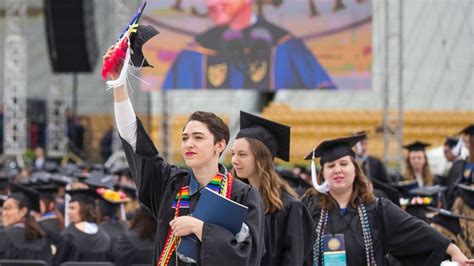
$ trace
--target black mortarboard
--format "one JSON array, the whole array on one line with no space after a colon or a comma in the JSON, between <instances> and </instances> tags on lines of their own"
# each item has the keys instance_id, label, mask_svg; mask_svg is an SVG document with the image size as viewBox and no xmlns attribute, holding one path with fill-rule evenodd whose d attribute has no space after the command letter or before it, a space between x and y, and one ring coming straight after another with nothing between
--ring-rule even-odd
<instances>
[{"instance_id":1,"label":"black mortarboard","mask_svg":"<svg viewBox=\"0 0 474 266\"><path fill-rule=\"evenodd\" d=\"M2 190L8 187L8 186L10 182L10 178L9 178L5 176L0 176L0 190Z\"/></svg>"},{"instance_id":2,"label":"black mortarboard","mask_svg":"<svg viewBox=\"0 0 474 266\"><path fill-rule=\"evenodd\" d=\"M91 204L95 204L95 200L99 198L99 197L95 189L79 189L75 190L66 190L66 193L70 195L71 197L70 202L74 202L76 201Z\"/></svg>"},{"instance_id":3,"label":"black mortarboard","mask_svg":"<svg viewBox=\"0 0 474 266\"><path fill-rule=\"evenodd\" d=\"M360 140L364 140L368 139L368 136L369 132L365 130L363 130L355 132L351 135L360 135L364 137Z\"/></svg>"},{"instance_id":4,"label":"black mortarboard","mask_svg":"<svg viewBox=\"0 0 474 266\"><path fill-rule=\"evenodd\" d=\"M111 217L112 216L116 214L120 206L120 204L127 202L130 200L126 195L124 192L115 191L107 189L98 189L97 191L100 198L98 206L100 211L102 215Z\"/></svg>"},{"instance_id":5,"label":"black mortarboard","mask_svg":"<svg viewBox=\"0 0 474 266\"><path fill-rule=\"evenodd\" d=\"M474 135L474 124L471 124L469 125L460 131L460 134Z\"/></svg>"},{"instance_id":6,"label":"black mortarboard","mask_svg":"<svg viewBox=\"0 0 474 266\"><path fill-rule=\"evenodd\" d=\"M448 146L452 149L457 145L458 141L458 139L457 138L448 136L443 144Z\"/></svg>"},{"instance_id":7,"label":"black mortarboard","mask_svg":"<svg viewBox=\"0 0 474 266\"><path fill-rule=\"evenodd\" d=\"M144 56L142 50L142 46L150 39L155 36L159 34L159 31L153 27L149 25L138 25L137 31L130 36L130 44L132 52L131 56L131 60L132 64L136 67L149 67L147 66L154 67L150 65Z\"/></svg>"},{"instance_id":8,"label":"black mortarboard","mask_svg":"<svg viewBox=\"0 0 474 266\"><path fill-rule=\"evenodd\" d=\"M136 187L131 187L133 186L120 184L116 186L117 188L118 189L122 191L129 197L133 199L137 198L137 191Z\"/></svg>"},{"instance_id":9,"label":"black mortarboard","mask_svg":"<svg viewBox=\"0 0 474 266\"><path fill-rule=\"evenodd\" d=\"M357 135L353 136L327 140L322 142L312 151L303 159L307 160L311 160L314 152L314 158L321 157L320 161L320 165L323 166L326 162L330 162L336 160L340 158L348 155L355 158L355 154L352 148L355 145L360 141L364 139L364 135Z\"/></svg>"},{"instance_id":10,"label":"black mortarboard","mask_svg":"<svg viewBox=\"0 0 474 266\"><path fill-rule=\"evenodd\" d=\"M459 197L461 197L464 202L471 208L474 209L474 188L471 184L471 186L464 184L461 183L457 185L459 193Z\"/></svg>"},{"instance_id":11,"label":"black mortarboard","mask_svg":"<svg viewBox=\"0 0 474 266\"><path fill-rule=\"evenodd\" d=\"M408 192L411 194L419 196L436 196L441 192L447 189L446 188L445 186L435 185L433 186L426 186L419 188L412 189Z\"/></svg>"},{"instance_id":12,"label":"black mortarboard","mask_svg":"<svg viewBox=\"0 0 474 266\"><path fill-rule=\"evenodd\" d=\"M67 184L72 183L72 178L70 177L58 174L56 174L51 176L50 175L49 181L50 179L50 182L54 183L62 187L65 187Z\"/></svg>"},{"instance_id":13,"label":"black mortarboard","mask_svg":"<svg viewBox=\"0 0 474 266\"><path fill-rule=\"evenodd\" d=\"M106 175L99 173L92 173L89 178L82 181L84 183L91 187L96 188L105 188L112 189L116 183L118 181L117 180L116 176L112 175Z\"/></svg>"},{"instance_id":14,"label":"black mortarboard","mask_svg":"<svg viewBox=\"0 0 474 266\"><path fill-rule=\"evenodd\" d=\"M0 195L0 207L2 207L4 202L6 201L7 197L6 195Z\"/></svg>"},{"instance_id":15,"label":"black mortarboard","mask_svg":"<svg viewBox=\"0 0 474 266\"><path fill-rule=\"evenodd\" d=\"M261 141L270 151L272 155L286 161L289 161L290 143L290 127L266 119L241 111L240 114L240 130L235 139L244 138L252 138Z\"/></svg>"},{"instance_id":16,"label":"black mortarboard","mask_svg":"<svg viewBox=\"0 0 474 266\"><path fill-rule=\"evenodd\" d=\"M45 199L49 199L54 200L55 198L55 194L57 193L59 186L54 184L51 184L47 185L37 186L36 189L39 193L40 194L40 198Z\"/></svg>"},{"instance_id":17,"label":"black mortarboard","mask_svg":"<svg viewBox=\"0 0 474 266\"><path fill-rule=\"evenodd\" d=\"M11 183L10 188L11 193L7 196L10 198L13 198L17 200L24 206L30 210L37 211L35 212L40 212L39 199L39 193L35 190L33 189L17 183Z\"/></svg>"},{"instance_id":18,"label":"black mortarboard","mask_svg":"<svg viewBox=\"0 0 474 266\"><path fill-rule=\"evenodd\" d=\"M428 210L437 212L437 216L436 214L432 219L431 223L434 224L441 226L449 231L454 234L457 235L462 231L460 224L460 219L467 220L474 222L474 217L468 217L460 215L444 209L441 209L432 207L428 207L427 206Z\"/></svg>"},{"instance_id":19,"label":"black mortarboard","mask_svg":"<svg viewBox=\"0 0 474 266\"><path fill-rule=\"evenodd\" d=\"M431 145L432 144L424 142L422 141L418 141L418 140L402 146L409 151L425 151L425 148Z\"/></svg>"}]
</instances>

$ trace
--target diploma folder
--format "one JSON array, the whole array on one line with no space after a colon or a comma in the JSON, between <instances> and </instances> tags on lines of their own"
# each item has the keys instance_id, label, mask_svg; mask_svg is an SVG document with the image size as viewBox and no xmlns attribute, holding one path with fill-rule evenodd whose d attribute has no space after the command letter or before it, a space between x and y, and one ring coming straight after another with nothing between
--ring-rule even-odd
<instances>
[{"instance_id":1,"label":"diploma folder","mask_svg":"<svg viewBox=\"0 0 474 266\"><path fill-rule=\"evenodd\" d=\"M247 215L248 207L226 198L206 187L201 190L201 195L199 200L193 213L193 217L201 220L206 223L220 226L227 229L234 235L240 232L243 223ZM184 256L192 259L197 262L198 258L198 241L195 235L193 234L183 237L177 250L177 252Z\"/></svg>"}]
</instances>

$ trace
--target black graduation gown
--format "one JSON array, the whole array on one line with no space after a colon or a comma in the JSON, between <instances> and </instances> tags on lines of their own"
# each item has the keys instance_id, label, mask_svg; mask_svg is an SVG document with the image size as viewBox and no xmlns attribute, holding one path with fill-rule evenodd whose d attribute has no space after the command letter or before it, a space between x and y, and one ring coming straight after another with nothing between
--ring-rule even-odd
<instances>
[{"instance_id":1,"label":"black graduation gown","mask_svg":"<svg viewBox=\"0 0 474 266\"><path fill-rule=\"evenodd\" d=\"M137 187L140 202L148 208L158 223L153 264L157 263L160 253L164 246L168 232L170 228L169 223L174 217L176 211L172 207L173 200L182 186L190 185L190 172L167 163L160 156L153 143L143 128L142 122L138 119L136 151L134 152L132 148L126 141L122 139L124 149L129 166ZM250 186L234 178L231 196L232 200L248 207L248 212L244 222L249 227L250 235L242 242L238 243L232 233L226 229L216 225L204 223L198 264L209 265L220 265L233 266L258 265L264 253L264 214L263 207L257 191ZM194 209L201 193L190 194L190 209L181 209L181 215L185 215ZM174 254L170 261L170 265L176 265ZM181 260L178 265L186 265Z\"/></svg>"},{"instance_id":2,"label":"black graduation gown","mask_svg":"<svg viewBox=\"0 0 474 266\"><path fill-rule=\"evenodd\" d=\"M367 156L366 160L363 163L363 170L365 175L370 179L375 179L382 182L387 183L391 182L390 181L388 176L387 171L384 165L378 158L371 156Z\"/></svg>"},{"instance_id":3,"label":"black graduation gown","mask_svg":"<svg viewBox=\"0 0 474 266\"><path fill-rule=\"evenodd\" d=\"M451 208L454 203L454 202L456 195L456 185L461 182L463 176L464 166L466 161L464 160L456 160L453 164L447 175L445 182L447 184L446 197L447 206L444 208L448 209L452 209Z\"/></svg>"},{"instance_id":4,"label":"black graduation gown","mask_svg":"<svg viewBox=\"0 0 474 266\"><path fill-rule=\"evenodd\" d=\"M153 260L154 244L154 240L140 238L139 232L136 230L131 230L121 235L113 245L113 251L112 251L116 266L125 266L133 264L151 264Z\"/></svg>"},{"instance_id":5,"label":"black graduation gown","mask_svg":"<svg viewBox=\"0 0 474 266\"><path fill-rule=\"evenodd\" d=\"M107 233L105 233L103 229L99 228L98 232L94 234L88 234L83 232L76 228L75 224L71 224L63 231L54 260L54 265L58 265L65 261L90 262L95 262L112 261L111 254L111 240Z\"/></svg>"},{"instance_id":6,"label":"black graduation gown","mask_svg":"<svg viewBox=\"0 0 474 266\"><path fill-rule=\"evenodd\" d=\"M286 192L282 191L280 198L284 204L280 211L269 213L265 215L265 244L266 252L261 262L261 266L294 265L303 265L304 260L309 256L312 249L312 237L311 233L314 227L312 217L304 204Z\"/></svg>"},{"instance_id":7,"label":"black graduation gown","mask_svg":"<svg viewBox=\"0 0 474 266\"><path fill-rule=\"evenodd\" d=\"M3 229L0 233L0 259L4 259L39 260L45 261L49 266L52 261L51 249L45 238L33 240L26 240L25 227L14 226L12 227Z\"/></svg>"},{"instance_id":8,"label":"black graduation gown","mask_svg":"<svg viewBox=\"0 0 474 266\"><path fill-rule=\"evenodd\" d=\"M112 220L108 220L101 223L100 226L109 236L110 237L112 242L126 231L126 227L127 227L125 223L121 221Z\"/></svg>"},{"instance_id":9,"label":"black graduation gown","mask_svg":"<svg viewBox=\"0 0 474 266\"><path fill-rule=\"evenodd\" d=\"M384 254L390 254L398 260L404 265L439 265L444 258L447 248L450 243L449 239L445 237L424 222L408 214L385 198L381 198L374 202L366 205L369 220L374 244L374 254L377 265L388 265L384 258ZM325 233L343 233L345 238L347 265L367 265L364 243L360 221L357 209L348 206L346 213L343 215L338 207L329 212L328 223ZM314 195L309 195L302 200L308 207L316 225L318 222L321 210L318 206L318 198ZM312 265L313 259L312 254L309 260L306 261L306 265Z\"/></svg>"},{"instance_id":10,"label":"black graduation gown","mask_svg":"<svg viewBox=\"0 0 474 266\"><path fill-rule=\"evenodd\" d=\"M53 217L41 218L38 222L38 223L45 233L46 237L47 240L49 244L55 246L56 248L60 240L62 230L60 228L59 223L56 217L57 216L51 216Z\"/></svg>"}]
</instances>

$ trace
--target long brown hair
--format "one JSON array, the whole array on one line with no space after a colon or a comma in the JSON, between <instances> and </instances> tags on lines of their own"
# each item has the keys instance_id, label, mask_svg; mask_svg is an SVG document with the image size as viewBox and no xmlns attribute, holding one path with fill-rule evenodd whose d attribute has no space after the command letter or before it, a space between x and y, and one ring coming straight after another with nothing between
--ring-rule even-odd
<instances>
[{"instance_id":1,"label":"long brown hair","mask_svg":"<svg viewBox=\"0 0 474 266\"><path fill-rule=\"evenodd\" d=\"M424 157L425 161L422 171L423 183L425 185L432 185L433 183L433 176L430 169L426 152L423 152ZM413 168L410 163L410 151L406 157L406 159L405 168L403 176L404 180L416 180L415 173Z\"/></svg>"},{"instance_id":2,"label":"long brown hair","mask_svg":"<svg viewBox=\"0 0 474 266\"><path fill-rule=\"evenodd\" d=\"M351 161L354 166L355 170L355 176L353 186L353 190L350 199L349 203L354 209L357 205L359 199L365 204L373 202L375 198L367 178L364 174L359 164L351 156ZM320 207L329 210L335 208L337 204L336 200L329 194L321 193L317 192L313 187L307 191L303 197L309 194L317 195L319 199L319 203ZM317 180L319 184L324 182L323 170L322 168L318 175Z\"/></svg>"},{"instance_id":3,"label":"long brown hair","mask_svg":"<svg viewBox=\"0 0 474 266\"><path fill-rule=\"evenodd\" d=\"M42 239L45 235L44 231L42 230L40 226L36 221L30 214L30 210L26 207L19 201L15 199L19 209L26 208L27 208L27 211L24 217L25 233L27 241L28 240Z\"/></svg>"},{"instance_id":4,"label":"long brown hair","mask_svg":"<svg viewBox=\"0 0 474 266\"><path fill-rule=\"evenodd\" d=\"M265 213L271 213L279 210L283 207L283 203L280 198L281 192L282 190L296 197L298 197L296 193L275 171L273 158L269 150L261 141L250 138L245 138L249 144L250 150L253 154L256 160L256 169L260 184L258 191L263 202ZM237 176L235 170L232 170L234 176Z\"/></svg>"},{"instance_id":5,"label":"long brown hair","mask_svg":"<svg viewBox=\"0 0 474 266\"><path fill-rule=\"evenodd\" d=\"M130 224L130 229L134 229L138 230L141 239L143 239L154 240L156 232L157 224L156 220L142 207L137 209L133 218Z\"/></svg>"}]
</instances>

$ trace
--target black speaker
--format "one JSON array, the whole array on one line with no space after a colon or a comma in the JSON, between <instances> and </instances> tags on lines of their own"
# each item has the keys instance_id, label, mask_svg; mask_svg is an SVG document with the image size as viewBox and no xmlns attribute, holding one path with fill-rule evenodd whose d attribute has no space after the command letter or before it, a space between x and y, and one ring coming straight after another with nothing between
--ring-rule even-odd
<instances>
[{"instance_id":1,"label":"black speaker","mask_svg":"<svg viewBox=\"0 0 474 266\"><path fill-rule=\"evenodd\" d=\"M44 8L49 54L54 72L89 72L93 71L98 59L99 54L95 27L94 10L94 5L93 0L44 0Z\"/></svg>"}]
</instances>

